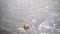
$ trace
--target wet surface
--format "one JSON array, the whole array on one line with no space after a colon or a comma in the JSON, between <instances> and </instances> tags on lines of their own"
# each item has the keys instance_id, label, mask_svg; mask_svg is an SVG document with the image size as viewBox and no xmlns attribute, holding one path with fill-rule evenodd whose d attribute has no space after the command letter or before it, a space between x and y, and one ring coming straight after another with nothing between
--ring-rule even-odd
<instances>
[{"instance_id":1,"label":"wet surface","mask_svg":"<svg viewBox=\"0 0 60 34\"><path fill-rule=\"evenodd\" d=\"M1 0L0 3L1 4L0 7L1 8L0 11L1 16L2 20L0 21L12 23L16 23L19 30L22 30L19 32L22 34L60 34L60 0ZM24 24L29 24L30 26L34 26L32 27L28 30L23 30L25 29L21 28L23 25ZM19 29L19 28L20 28L21 29Z\"/></svg>"}]
</instances>

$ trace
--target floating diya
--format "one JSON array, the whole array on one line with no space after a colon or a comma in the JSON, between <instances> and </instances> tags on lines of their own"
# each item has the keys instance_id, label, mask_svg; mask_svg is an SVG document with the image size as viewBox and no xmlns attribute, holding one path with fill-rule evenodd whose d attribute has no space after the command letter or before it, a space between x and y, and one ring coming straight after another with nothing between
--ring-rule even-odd
<instances>
[{"instance_id":1,"label":"floating diya","mask_svg":"<svg viewBox=\"0 0 60 34\"><path fill-rule=\"evenodd\" d=\"M23 27L25 29L29 29L31 27L27 24L24 24Z\"/></svg>"}]
</instances>

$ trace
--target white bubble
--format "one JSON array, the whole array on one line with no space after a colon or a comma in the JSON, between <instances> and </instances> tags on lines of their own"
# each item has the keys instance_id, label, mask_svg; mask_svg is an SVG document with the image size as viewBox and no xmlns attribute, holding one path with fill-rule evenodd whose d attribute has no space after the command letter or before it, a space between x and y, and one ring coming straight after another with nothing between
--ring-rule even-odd
<instances>
[{"instance_id":1,"label":"white bubble","mask_svg":"<svg viewBox=\"0 0 60 34\"><path fill-rule=\"evenodd\" d=\"M45 6L46 10L48 7L49 6Z\"/></svg>"},{"instance_id":2,"label":"white bubble","mask_svg":"<svg viewBox=\"0 0 60 34\"><path fill-rule=\"evenodd\" d=\"M22 28L18 28L18 30L25 30Z\"/></svg>"},{"instance_id":3,"label":"white bubble","mask_svg":"<svg viewBox=\"0 0 60 34\"><path fill-rule=\"evenodd\" d=\"M48 34L46 33L39 33L42 34Z\"/></svg>"},{"instance_id":4,"label":"white bubble","mask_svg":"<svg viewBox=\"0 0 60 34\"><path fill-rule=\"evenodd\" d=\"M51 22L54 22L54 20L51 20Z\"/></svg>"},{"instance_id":5,"label":"white bubble","mask_svg":"<svg viewBox=\"0 0 60 34\"><path fill-rule=\"evenodd\" d=\"M31 9L33 9L33 7L28 8Z\"/></svg>"},{"instance_id":6,"label":"white bubble","mask_svg":"<svg viewBox=\"0 0 60 34\"><path fill-rule=\"evenodd\" d=\"M42 10L37 10L40 11Z\"/></svg>"},{"instance_id":7,"label":"white bubble","mask_svg":"<svg viewBox=\"0 0 60 34\"><path fill-rule=\"evenodd\" d=\"M33 12L35 11L31 11L29 12Z\"/></svg>"},{"instance_id":8,"label":"white bubble","mask_svg":"<svg viewBox=\"0 0 60 34\"><path fill-rule=\"evenodd\" d=\"M40 27L51 28L47 22L44 22L40 24Z\"/></svg>"},{"instance_id":9,"label":"white bubble","mask_svg":"<svg viewBox=\"0 0 60 34\"><path fill-rule=\"evenodd\" d=\"M37 28L40 30L41 30L41 27Z\"/></svg>"},{"instance_id":10,"label":"white bubble","mask_svg":"<svg viewBox=\"0 0 60 34\"><path fill-rule=\"evenodd\" d=\"M53 24L53 26L56 26L56 24Z\"/></svg>"},{"instance_id":11,"label":"white bubble","mask_svg":"<svg viewBox=\"0 0 60 34\"><path fill-rule=\"evenodd\" d=\"M38 21L33 19L32 22L36 22Z\"/></svg>"},{"instance_id":12,"label":"white bubble","mask_svg":"<svg viewBox=\"0 0 60 34\"><path fill-rule=\"evenodd\" d=\"M55 13L51 13L52 16L57 15Z\"/></svg>"}]
</instances>

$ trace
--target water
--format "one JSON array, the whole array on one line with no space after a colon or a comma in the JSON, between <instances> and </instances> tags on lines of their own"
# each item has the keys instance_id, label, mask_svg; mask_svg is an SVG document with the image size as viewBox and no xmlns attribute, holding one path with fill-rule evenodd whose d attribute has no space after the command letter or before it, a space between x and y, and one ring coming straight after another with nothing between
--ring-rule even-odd
<instances>
[{"instance_id":1,"label":"water","mask_svg":"<svg viewBox=\"0 0 60 34\"><path fill-rule=\"evenodd\" d=\"M10 0L5 0L7 1L0 0L5 3L1 4L2 11L4 14L4 16L2 20L5 21L12 22L17 24L18 30L21 30L19 31L20 33L21 34L60 34L60 1L59 3L60 0L12 0L14 1ZM23 24L30 24L28 25L33 26L35 27L31 27L29 30L25 30L22 28ZM5 11L6 11L6 12L5 13ZM19 28L20 28L21 29L19 29Z\"/></svg>"}]
</instances>

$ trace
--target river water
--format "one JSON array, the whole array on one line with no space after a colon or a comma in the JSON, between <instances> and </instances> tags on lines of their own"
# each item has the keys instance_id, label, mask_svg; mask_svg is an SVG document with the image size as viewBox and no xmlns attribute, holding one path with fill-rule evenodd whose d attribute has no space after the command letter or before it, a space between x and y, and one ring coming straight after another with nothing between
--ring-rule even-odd
<instances>
[{"instance_id":1,"label":"river water","mask_svg":"<svg viewBox=\"0 0 60 34\"><path fill-rule=\"evenodd\" d=\"M60 34L60 0L0 0L0 4L2 4L0 6L1 10L0 8L0 13L2 16L2 21L12 23L12 22L17 25L18 30L20 30L20 34ZM28 25L32 26L29 30L25 30L22 28L23 24L30 24ZM1 11L2 11L2 12L1 13Z\"/></svg>"}]
</instances>

